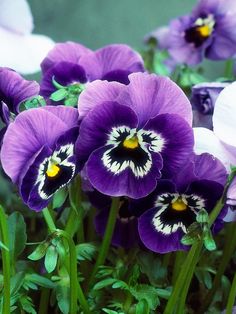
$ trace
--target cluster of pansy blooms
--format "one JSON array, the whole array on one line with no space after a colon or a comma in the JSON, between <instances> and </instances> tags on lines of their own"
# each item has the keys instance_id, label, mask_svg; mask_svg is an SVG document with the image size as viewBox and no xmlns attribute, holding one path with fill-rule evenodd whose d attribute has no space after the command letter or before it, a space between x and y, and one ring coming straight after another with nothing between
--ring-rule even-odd
<instances>
[{"instance_id":1,"label":"cluster of pansy blooms","mask_svg":"<svg viewBox=\"0 0 236 314\"><path fill-rule=\"evenodd\" d=\"M23 79L19 74L8 68L0 68L0 85L1 117L5 126L2 130L1 164L5 172L17 186L23 202L33 211L40 211L47 207L58 190L69 185L76 176L81 176L87 196L98 212L95 221L95 228L100 235L104 234L112 198L120 198L119 211L112 241L114 245L129 248L139 245L143 245L152 251L162 253L180 250L186 250L190 247L181 241L191 225L195 223L200 212L210 213L222 195L227 177L227 171L223 163L227 160L217 153L213 156L208 148L204 150L197 130L194 137L192 126L192 109L189 101L182 90L169 78L145 72L143 61L139 54L126 45L110 45L95 51L73 42L57 44L41 63L42 71L41 84ZM220 231L228 208L224 206L211 229L214 233ZM218 136L222 127L216 113L215 131ZM228 143L228 139L236 140L227 133L223 139L228 144L236 146L236 143ZM211 231L207 229L207 236L211 239ZM205 16L204 21L208 21L211 17Z\"/></svg>"}]
</instances>

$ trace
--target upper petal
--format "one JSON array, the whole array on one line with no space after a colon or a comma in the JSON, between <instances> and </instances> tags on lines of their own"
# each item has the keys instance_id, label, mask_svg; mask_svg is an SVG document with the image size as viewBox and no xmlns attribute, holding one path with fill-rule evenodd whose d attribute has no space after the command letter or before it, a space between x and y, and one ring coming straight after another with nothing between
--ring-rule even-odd
<instances>
[{"instance_id":1,"label":"upper petal","mask_svg":"<svg viewBox=\"0 0 236 314\"><path fill-rule=\"evenodd\" d=\"M109 73L116 70L126 70L130 73L135 72L144 71L143 61L140 55L129 47L130 46L119 44L112 44L114 45L109 45L89 54L84 55L80 60L80 63L84 68L88 76L90 81L98 79L102 79Z\"/></svg>"},{"instance_id":2,"label":"upper petal","mask_svg":"<svg viewBox=\"0 0 236 314\"><path fill-rule=\"evenodd\" d=\"M159 114L168 113L173 113L178 114L192 126L192 111L190 103L183 91L172 81L168 78L145 73L134 73L129 75L130 83L119 96L117 101L121 104L131 107L135 111L138 116L140 126L142 126L151 118L153 118Z\"/></svg>"}]
</instances>

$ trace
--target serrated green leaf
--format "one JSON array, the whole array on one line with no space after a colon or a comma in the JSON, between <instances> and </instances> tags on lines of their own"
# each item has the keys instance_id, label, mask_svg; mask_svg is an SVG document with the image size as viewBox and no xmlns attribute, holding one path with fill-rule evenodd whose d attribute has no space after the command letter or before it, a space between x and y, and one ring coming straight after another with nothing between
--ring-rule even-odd
<instances>
[{"instance_id":1,"label":"serrated green leaf","mask_svg":"<svg viewBox=\"0 0 236 314\"><path fill-rule=\"evenodd\" d=\"M158 305L160 304L157 290L153 287L149 285L143 284L139 284L134 287L130 287L130 293L139 301L143 299L144 299L147 301L148 305L151 310L155 310Z\"/></svg>"},{"instance_id":2,"label":"serrated green leaf","mask_svg":"<svg viewBox=\"0 0 236 314\"><path fill-rule=\"evenodd\" d=\"M64 203L68 195L68 190L66 188L62 188L64 189L61 189L55 193L53 197L53 201L52 203L53 209L58 208L60 208Z\"/></svg>"},{"instance_id":3,"label":"serrated green leaf","mask_svg":"<svg viewBox=\"0 0 236 314\"><path fill-rule=\"evenodd\" d=\"M35 261L41 259L46 253L47 249L49 245L49 243L45 241L44 242L39 244L36 248L36 249L27 257L31 260Z\"/></svg>"},{"instance_id":4,"label":"serrated green leaf","mask_svg":"<svg viewBox=\"0 0 236 314\"><path fill-rule=\"evenodd\" d=\"M96 290L98 290L111 285L117 281L116 279L112 278L107 278L101 281L96 284L95 285L93 289Z\"/></svg>"},{"instance_id":5,"label":"serrated green leaf","mask_svg":"<svg viewBox=\"0 0 236 314\"><path fill-rule=\"evenodd\" d=\"M46 252L44 264L47 271L49 273L53 272L56 267L58 258L58 253L55 246L51 245L50 245L47 250Z\"/></svg>"},{"instance_id":6,"label":"serrated green leaf","mask_svg":"<svg viewBox=\"0 0 236 314\"><path fill-rule=\"evenodd\" d=\"M79 260L88 260L92 261L96 256L98 251L98 248L96 244L91 242L92 243L82 243L76 246L77 258Z\"/></svg>"},{"instance_id":7,"label":"serrated green leaf","mask_svg":"<svg viewBox=\"0 0 236 314\"><path fill-rule=\"evenodd\" d=\"M66 98L68 94L68 91L66 89L62 88L56 91L51 94L50 99L54 101L60 101Z\"/></svg>"},{"instance_id":8,"label":"serrated green leaf","mask_svg":"<svg viewBox=\"0 0 236 314\"><path fill-rule=\"evenodd\" d=\"M140 300L136 306L136 310L135 314L149 314L150 312L149 306L147 300L145 299L141 299L143 300Z\"/></svg>"},{"instance_id":9,"label":"serrated green leaf","mask_svg":"<svg viewBox=\"0 0 236 314\"><path fill-rule=\"evenodd\" d=\"M12 259L15 260L23 251L25 247L27 239L26 230L26 225L23 216L18 212L13 212L8 218L9 238L9 248Z\"/></svg>"}]
</instances>

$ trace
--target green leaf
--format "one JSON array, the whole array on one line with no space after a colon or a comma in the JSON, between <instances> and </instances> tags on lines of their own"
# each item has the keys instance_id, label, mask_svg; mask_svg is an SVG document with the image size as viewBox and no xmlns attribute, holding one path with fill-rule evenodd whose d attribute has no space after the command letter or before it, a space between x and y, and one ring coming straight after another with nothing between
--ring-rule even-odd
<instances>
[{"instance_id":1,"label":"green leaf","mask_svg":"<svg viewBox=\"0 0 236 314\"><path fill-rule=\"evenodd\" d=\"M52 203L53 209L61 207L64 203L68 195L68 190L66 188L62 188L64 189L60 189L57 193L55 193L53 197L53 201Z\"/></svg>"},{"instance_id":2,"label":"green leaf","mask_svg":"<svg viewBox=\"0 0 236 314\"><path fill-rule=\"evenodd\" d=\"M60 285L59 284L56 288L56 296L58 304L58 305L60 309L63 314L67 314L69 313L70 303L70 290L68 286Z\"/></svg>"},{"instance_id":3,"label":"green leaf","mask_svg":"<svg viewBox=\"0 0 236 314\"><path fill-rule=\"evenodd\" d=\"M129 288L129 287L126 282L125 282L121 280L117 280L112 286L113 289L117 289L128 290Z\"/></svg>"},{"instance_id":4,"label":"green leaf","mask_svg":"<svg viewBox=\"0 0 236 314\"><path fill-rule=\"evenodd\" d=\"M12 277L11 278L10 284L11 288L10 291L11 289L11 295L13 295L17 293L22 286L24 282L25 277L25 273L23 272L19 272L17 273Z\"/></svg>"},{"instance_id":5,"label":"green leaf","mask_svg":"<svg viewBox=\"0 0 236 314\"><path fill-rule=\"evenodd\" d=\"M55 246L54 245L50 245L47 250L46 252L44 264L47 271L49 273L53 272L56 267L58 258L58 253Z\"/></svg>"},{"instance_id":6,"label":"green leaf","mask_svg":"<svg viewBox=\"0 0 236 314\"><path fill-rule=\"evenodd\" d=\"M148 305L151 310L155 310L158 305L160 304L157 290L153 287L149 285L143 284L139 284L134 287L130 287L130 293L139 301L143 299L144 299L147 301Z\"/></svg>"},{"instance_id":7,"label":"green leaf","mask_svg":"<svg viewBox=\"0 0 236 314\"><path fill-rule=\"evenodd\" d=\"M203 237L204 245L207 250L212 251L216 249L216 244L212 236L211 230L210 230L209 226L205 226L203 233Z\"/></svg>"},{"instance_id":8,"label":"green leaf","mask_svg":"<svg viewBox=\"0 0 236 314\"><path fill-rule=\"evenodd\" d=\"M41 259L46 253L47 249L49 245L49 243L45 241L43 242L36 247L36 249L27 257L31 260L35 260L34 261Z\"/></svg>"},{"instance_id":9,"label":"green leaf","mask_svg":"<svg viewBox=\"0 0 236 314\"><path fill-rule=\"evenodd\" d=\"M124 314L121 312L119 312L105 308L102 308L103 311L108 314Z\"/></svg>"},{"instance_id":10,"label":"green leaf","mask_svg":"<svg viewBox=\"0 0 236 314\"><path fill-rule=\"evenodd\" d=\"M26 280L39 286L52 289L55 288L55 284L49 279L40 275L36 274L37 273L34 273L30 274L26 274L25 279Z\"/></svg>"},{"instance_id":11,"label":"green leaf","mask_svg":"<svg viewBox=\"0 0 236 314\"><path fill-rule=\"evenodd\" d=\"M77 258L79 260L87 260L91 261L96 257L98 250L98 248L96 244L91 242L92 243L83 243L76 246Z\"/></svg>"},{"instance_id":12,"label":"green leaf","mask_svg":"<svg viewBox=\"0 0 236 314\"><path fill-rule=\"evenodd\" d=\"M209 272L205 271L203 277L204 282L206 287L208 288L206 289L211 289L212 287L212 278Z\"/></svg>"},{"instance_id":13,"label":"green leaf","mask_svg":"<svg viewBox=\"0 0 236 314\"><path fill-rule=\"evenodd\" d=\"M12 259L15 260L23 251L25 247L27 239L26 230L26 225L23 216L18 212L13 212L8 218L9 238L9 248Z\"/></svg>"},{"instance_id":14,"label":"green leaf","mask_svg":"<svg viewBox=\"0 0 236 314\"><path fill-rule=\"evenodd\" d=\"M20 297L20 301L22 309L27 313L33 314L37 314L37 313L34 308L33 302L32 302L31 298L24 295Z\"/></svg>"},{"instance_id":15,"label":"green leaf","mask_svg":"<svg viewBox=\"0 0 236 314\"><path fill-rule=\"evenodd\" d=\"M156 290L157 292L159 297L164 299L168 300L171 294L172 290L172 289L171 287L167 287L166 289L157 288Z\"/></svg>"},{"instance_id":16,"label":"green leaf","mask_svg":"<svg viewBox=\"0 0 236 314\"><path fill-rule=\"evenodd\" d=\"M0 247L5 250L8 251L9 251L9 248L6 246L5 245L1 240L0 243Z\"/></svg>"},{"instance_id":17,"label":"green leaf","mask_svg":"<svg viewBox=\"0 0 236 314\"><path fill-rule=\"evenodd\" d=\"M149 306L147 300L145 299L141 299L136 306L136 310L135 314L149 314L150 312Z\"/></svg>"},{"instance_id":18,"label":"green leaf","mask_svg":"<svg viewBox=\"0 0 236 314\"><path fill-rule=\"evenodd\" d=\"M74 107L78 104L78 96L73 96L75 95L70 96L69 94L68 98L64 101L65 106L69 106Z\"/></svg>"},{"instance_id":19,"label":"green leaf","mask_svg":"<svg viewBox=\"0 0 236 314\"><path fill-rule=\"evenodd\" d=\"M107 278L101 281L96 284L95 285L93 289L96 290L98 290L111 285L117 281L117 279L111 278Z\"/></svg>"},{"instance_id":20,"label":"green leaf","mask_svg":"<svg viewBox=\"0 0 236 314\"><path fill-rule=\"evenodd\" d=\"M197 213L196 220L197 222L201 224L208 223L209 221L209 217L207 211L203 208Z\"/></svg>"},{"instance_id":21,"label":"green leaf","mask_svg":"<svg viewBox=\"0 0 236 314\"><path fill-rule=\"evenodd\" d=\"M50 99L54 101L60 101L66 98L68 94L68 91L66 89L62 88L58 90L51 94Z\"/></svg>"}]
</instances>

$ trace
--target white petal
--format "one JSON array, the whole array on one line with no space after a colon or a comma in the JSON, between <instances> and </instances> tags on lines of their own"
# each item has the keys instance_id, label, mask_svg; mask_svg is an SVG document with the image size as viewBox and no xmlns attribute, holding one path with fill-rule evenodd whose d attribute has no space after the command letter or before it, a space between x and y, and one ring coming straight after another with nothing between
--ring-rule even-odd
<instances>
[{"instance_id":1,"label":"white petal","mask_svg":"<svg viewBox=\"0 0 236 314\"><path fill-rule=\"evenodd\" d=\"M227 144L231 145L236 147L236 135L235 137L236 131L236 81L224 89L220 94L216 101L214 110L213 119L213 126L214 132L218 138Z\"/></svg>"},{"instance_id":2,"label":"white petal","mask_svg":"<svg viewBox=\"0 0 236 314\"><path fill-rule=\"evenodd\" d=\"M33 19L30 8L26 0L0 0L0 26L6 29L7 30L20 34L28 34L32 32L33 28Z\"/></svg>"},{"instance_id":3,"label":"white petal","mask_svg":"<svg viewBox=\"0 0 236 314\"><path fill-rule=\"evenodd\" d=\"M45 56L46 56L49 50L53 47L54 43L50 38L42 35L36 35L32 34L28 35L21 35L10 32L0 27L1 52L0 50L0 66L7 67L11 68L23 74L29 74L34 73L40 70L40 64Z\"/></svg>"},{"instance_id":4,"label":"white petal","mask_svg":"<svg viewBox=\"0 0 236 314\"><path fill-rule=\"evenodd\" d=\"M211 154L220 160L228 170L230 169L230 165L234 164L236 160L236 155L235 157L227 150L225 148L220 141L212 131L208 129L204 128L193 128L194 132L194 137L195 141L194 150L196 154L208 153Z\"/></svg>"}]
</instances>

